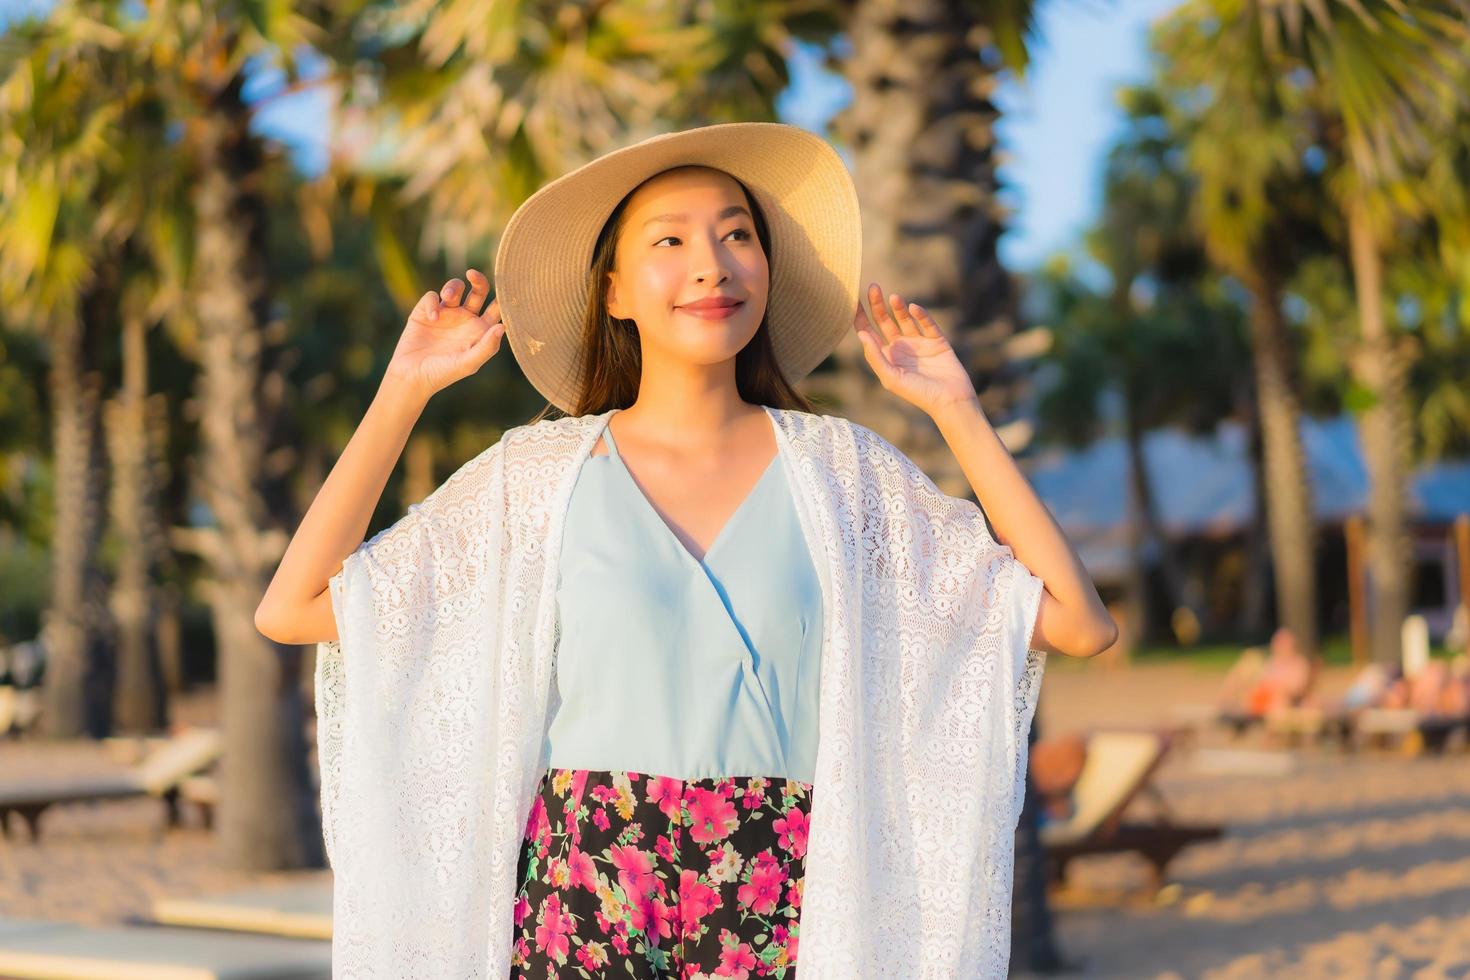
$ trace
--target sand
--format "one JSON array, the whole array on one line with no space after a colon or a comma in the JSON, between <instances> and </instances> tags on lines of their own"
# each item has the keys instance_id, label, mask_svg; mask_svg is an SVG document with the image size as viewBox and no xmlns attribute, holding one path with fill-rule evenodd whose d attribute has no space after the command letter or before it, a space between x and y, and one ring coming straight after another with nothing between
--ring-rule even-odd
<instances>
[{"instance_id":1,"label":"sand","mask_svg":"<svg viewBox=\"0 0 1470 980\"><path fill-rule=\"evenodd\" d=\"M1082 967L1074 976L1118 978L1419 978L1470 977L1470 757L1461 745L1446 755L1408 757L1392 751L1355 754L1320 748L1288 750L1255 735L1233 742L1219 734L1185 746L1163 767L1158 784L1175 820L1224 823L1225 839L1192 847L1172 862L1163 890L1150 888L1145 862L1132 856L1097 857L1074 862L1067 887L1054 897L1059 946ZM1048 672L1040 711L1046 735L1164 719L1170 702L1209 702L1220 674L1171 666L1105 670L1073 663ZM1347 686L1348 672L1336 670L1322 680L1328 694ZM1224 750L1240 771L1224 774L1208 764ZM1146 815L1150 808L1141 802L1134 815Z\"/></svg>"}]
</instances>

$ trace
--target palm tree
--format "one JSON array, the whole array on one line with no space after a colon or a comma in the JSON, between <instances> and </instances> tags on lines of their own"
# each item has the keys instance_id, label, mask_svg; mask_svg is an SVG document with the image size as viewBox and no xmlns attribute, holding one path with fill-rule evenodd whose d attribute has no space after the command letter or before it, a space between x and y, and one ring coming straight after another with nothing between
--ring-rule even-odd
<instances>
[{"instance_id":1,"label":"palm tree","mask_svg":"<svg viewBox=\"0 0 1470 980\"><path fill-rule=\"evenodd\" d=\"M167 540L159 518L161 488L164 482L161 399L149 399L147 340L149 325L158 322L160 293L146 269L146 259L139 263L128 246L118 258L126 286L119 309L122 350L122 385L116 396L104 406L103 420L112 474L110 518L118 538L116 578L108 601L118 634L117 669L113 706L119 730L142 733L160 730L168 724L167 695L180 667L164 662L157 625L164 612L159 573L166 563ZM130 174L144 173L138 156Z\"/></svg>"},{"instance_id":2,"label":"palm tree","mask_svg":"<svg viewBox=\"0 0 1470 980\"><path fill-rule=\"evenodd\" d=\"M1139 624L1137 637L1145 642L1156 619L1149 611L1148 571L1155 566L1170 611L1186 605L1199 615L1201 600L1185 595L1186 577L1162 528L1154 488L1144 473L1143 436L1148 430L1169 425L1206 433L1249 401L1239 395L1249 382L1249 349L1233 303L1205 260L1204 247L1188 218L1196 186L1180 160L1179 144L1164 122L1165 99L1156 90L1140 85L1119 94L1128 121L1121 139L1110 152L1104 175L1103 212L1086 238L1089 254L1108 273L1109 283L1103 295L1074 281L1060 262L1052 263L1043 276L1051 302L1048 318L1055 340L1046 360L1051 382L1037 406L1042 431L1080 445L1103 435L1109 419L1097 410L1104 395L1117 395L1119 422L1128 449L1132 552L1130 622Z\"/></svg>"},{"instance_id":3,"label":"palm tree","mask_svg":"<svg viewBox=\"0 0 1470 980\"><path fill-rule=\"evenodd\" d=\"M1212 261L1237 279L1250 297L1249 321L1257 407L1262 438L1263 481L1278 617L1310 657L1319 649L1315 566L1315 511L1300 432L1301 406L1293 347L1282 305L1289 273L1296 260L1295 237L1285 220L1301 179L1306 128L1301 123L1301 99L1277 84L1258 24L1225 0L1195 0L1172 14L1156 28L1154 44L1164 57L1159 88L1170 95L1169 116L1183 139L1199 186L1193 215Z\"/></svg>"},{"instance_id":4,"label":"palm tree","mask_svg":"<svg viewBox=\"0 0 1470 980\"><path fill-rule=\"evenodd\" d=\"M253 111L243 95L248 63L327 37L293 6L157 3L125 26L140 74L155 88L179 137L174 150L187 172L187 261L181 274L189 289L168 312L170 323L199 367L197 401L201 411L197 486L212 515L213 526L173 529L174 544L201 555L211 574L201 588L211 609L218 654L225 752L218 823L222 855L233 867L266 869L321 866L324 855L307 766L299 647L285 648L263 638L252 620L294 518L273 453L283 435L280 412L285 386L266 258L271 173L285 166L250 128ZM313 13L327 18L333 8L313 8Z\"/></svg>"},{"instance_id":5,"label":"palm tree","mask_svg":"<svg viewBox=\"0 0 1470 980\"><path fill-rule=\"evenodd\" d=\"M1264 4L1254 13L1284 85L1292 70L1306 68L1312 75L1311 97L1341 126L1326 142L1339 145L1344 164L1329 183L1345 223L1362 340L1349 364L1370 402L1360 414L1360 436L1369 477L1368 564L1373 587L1370 593L1370 633L1374 659L1391 664L1399 663L1401 625L1410 608L1413 560L1406 525L1406 480L1414 439L1407 390L1413 358L1409 345L1391 335L1384 309L1383 254L1396 222L1420 218L1438 206L1421 172L1444 138L1466 82L1470 34L1463 6L1456 3L1365 0L1327 4L1290 0L1280 4Z\"/></svg>"},{"instance_id":6,"label":"palm tree","mask_svg":"<svg viewBox=\"0 0 1470 980\"><path fill-rule=\"evenodd\" d=\"M971 0L914 3L910 0L859 0L841 4L846 52L828 58L852 86L852 101L831 120L832 135L850 153L863 209L864 283L874 281L923 305L948 327L958 354L971 371L988 417L1003 424L1021 394L1005 345L1017 329L1016 288L996 252L1007 216L998 197L1000 156L995 131L1000 112L993 100L1003 71L1025 72L1037 4L1029 2L994 4ZM901 403L881 395L854 337L846 340L834 354L835 373L821 389L839 402L846 413L883 433L915 459L947 493L968 497L971 488L933 425ZM1020 448L1018 436L1001 424L998 431L1014 450Z\"/></svg>"},{"instance_id":7,"label":"palm tree","mask_svg":"<svg viewBox=\"0 0 1470 980\"><path fill-rule=\"evenodd\" d=\"M1123 384L1123 414L1134 512L1132 524L1136 613L1140 636L1147 636L1150 622L1143 555L1157 552L1160 577L1170 612L1187 606L1198 617L1201 598L1184 595L1185 575L1162 528L1154 493L1145 472L1143 433L1158 426L1177 425L1199 433L1212 432L1220 420L1251 401L1240 396L1242 378L1249 380L1247 345L1218 281L1210 281L1203 245L1188 219L1195 183L1179 161L1178 144L1163 124L1165 101L1156 91L1137 86L1119 94L1126 116L1133 124L1110 154L1104 175L1104 207L1098 227L1088 237L1090 252L1108 269L1112 282L1102 339L1115 367L1105 374Z\"/></svg>"},{"instance_id":8,"label":"palm tree","mask_svg":"<svg viewBox=\"0 0 1470 980\"><path fill-rule=\"evenodd\" d=\"M110 640L102 583L96 567L103 522L104 479L100 415L103 382L99 353L112 326L121 288L112 263L135 215L128 208L107 204L124 168L113 148L124 144L129 103L118 35L96 11L65 6L53 12L46 23L32 18L10 24L0 54L0 211L0 291L10 320L46 337L52 359L48 375L56 474L51 599L43 618L47 666L42 725L53 738L104 733L107 720L86 705L86 681L95 671L107 672Z\"/></svg>"}]
</instances>

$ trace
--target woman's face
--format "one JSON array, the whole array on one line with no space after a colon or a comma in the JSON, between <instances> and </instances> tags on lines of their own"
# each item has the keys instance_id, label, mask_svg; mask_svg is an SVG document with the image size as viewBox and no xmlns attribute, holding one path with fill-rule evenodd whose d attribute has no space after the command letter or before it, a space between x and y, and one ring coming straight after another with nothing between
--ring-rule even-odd
<instances>
[{"instance_id":1,"label":"woman's face","mask_svg":"<svg viewBox=\"0 0 1470 980\"><path fill-rule=\"evenodd\" d=\"M742 189L731 176L706 168L683 168L661 174L639 188L628 202L608 286L607 303L609 314L637 322L645 365L662 359L693 364L717 364L731 359L752 339L763 317L768 297L769 267ZM716 295L741 302L722 316L701 316L686 305Z\"/></svg>"}]
</instances>

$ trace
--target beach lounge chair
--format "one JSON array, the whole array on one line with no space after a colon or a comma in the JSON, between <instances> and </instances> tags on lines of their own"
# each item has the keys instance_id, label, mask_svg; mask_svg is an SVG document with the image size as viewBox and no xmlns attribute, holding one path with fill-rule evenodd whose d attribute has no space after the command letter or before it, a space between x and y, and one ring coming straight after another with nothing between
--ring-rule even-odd
<instances>
[{"instance_id":1,"label":"beach lounge chair","mask_svg":"<svg viewBox=\"0 0 1470 980\"><path fill-rule=\"evenodd\" d=\"M1361 712L1354 718L1353 732L1355 748L1374 745L1395 746L1414 755L1421 751L1444 752L1455 733L1462 730L1470 741L1470 673L1470 665L1462 656L1449 663L1442 661L1428 661L1413 675L1397 681L1371 709Z\"/></svg>"},{"instance_id":2,"label":"beach lounge chair","mask_svg":"<svg viewBox=\"0 0 1470 980\"><path fill-rule=\"evenodd\" d=\"M330 980L330 942L222 933L206 930L131 925L96 927L42 920L0 919L0 976L22 980L81 980Z\"/></svg>"},{"instance_id":3,"label":"beach lounge chair","mask_svg":"<svg viewBox=\"0 0 1470 980\"><path fill-rule=\"evenodd\" d=\"M1184 848L1196 842L1218 839L1224 831L1219 825L1175 823L1152 781L1172 744L1172 735L1162 731L1099 731L1089 736L1085 764L1074 790L1074 812L1068 820L1043 826L1039 835L1047 851L1054 882L1064 881L1067 864L1078 856L1135 851L1150 863L1155 886L1161 883L1169 862ZM1143 794L1152 797L1158 814L1149 820L1124 821L1124 813L1132 802Z\"/></svg>"},{"instance_id":4,"label":"beach lounge chair","mask_svg":"<svg viewBox=\"0 0 1470 980\"><path fill-rule=\"evenodd\" d=\"M9 838L9 813L17 813L28 824L32 841L39 839L39 821L41 813L54 804L123 799L149 795L163 799L167 805L169 827L179 824L178 792L181 781L209 766L218 759L221 749L221 735L217 728L188 728L147 754L140 762L112 773L74 776L0 779L0 834Z\"/></svg>"},{"instance_id":5,"label":"beach lounge chair","mask_svg":"<svg viewBox=\"0 0 1470 980\"><path fill-rule=\"evenodd\" d=\"M160 924L326 940L331 939L333 887L330 875L307 882L268 886L202 897L157 899L152 906L153 919Z\"/></svg>"}]
</instances>

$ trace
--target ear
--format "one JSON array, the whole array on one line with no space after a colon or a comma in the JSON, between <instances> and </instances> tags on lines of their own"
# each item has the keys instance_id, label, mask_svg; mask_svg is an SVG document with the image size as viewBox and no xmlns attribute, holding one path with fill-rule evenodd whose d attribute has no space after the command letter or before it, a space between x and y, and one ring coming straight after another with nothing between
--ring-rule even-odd
<instances>
[{"instance_id":1,"label":"ear","mask_svg":"<svg viewBox=\"0 0 1470 980\"><path fill-rule=\"evenodd\" d=\"M619 301L616 286L615 273L609 271L605 303L608 313L612 316L619 319L626 319Z\"/></svg>"}]
</instances>

